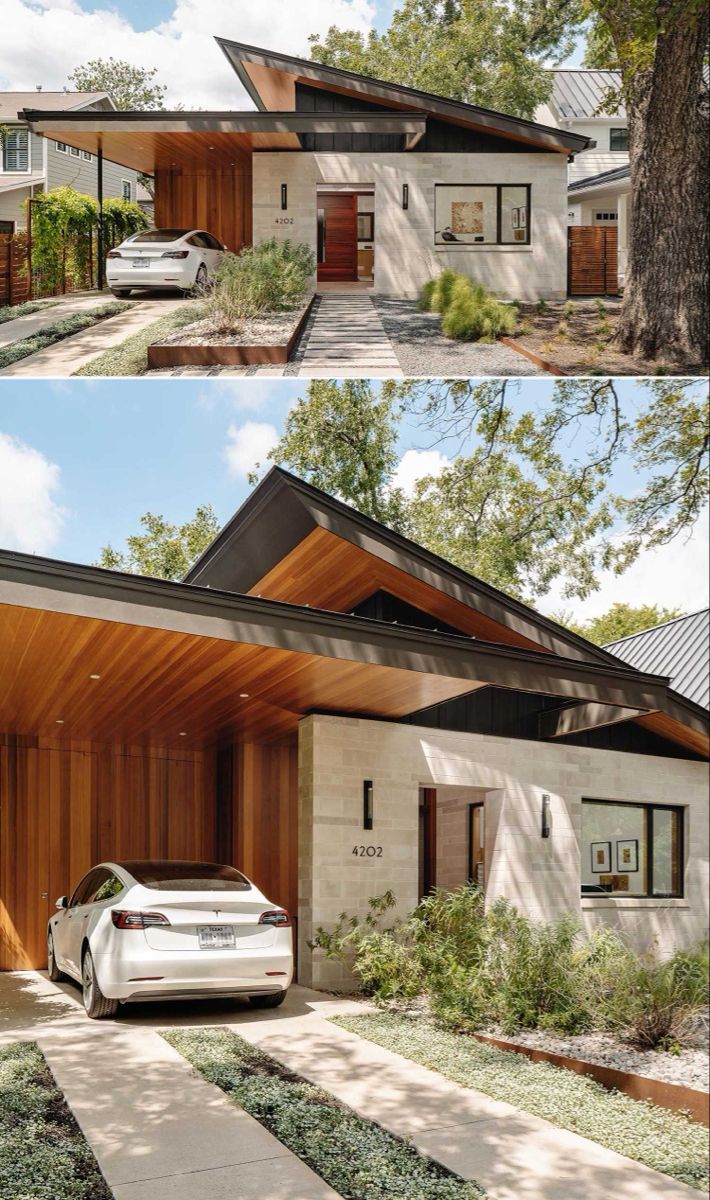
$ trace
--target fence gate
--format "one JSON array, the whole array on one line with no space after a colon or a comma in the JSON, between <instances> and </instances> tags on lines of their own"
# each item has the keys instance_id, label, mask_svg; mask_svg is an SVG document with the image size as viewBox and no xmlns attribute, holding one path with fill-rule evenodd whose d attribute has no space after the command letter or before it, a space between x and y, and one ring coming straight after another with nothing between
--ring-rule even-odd
<instances>
[{"instance_id":1,"label":"fence gate","mask_svg":"<svg viewBox=\"0 0 710 1200\"><path fill-rule=\"evenodd\" d=\"M25 233L0 233L0 305L18 304L30 299L30 288L27 261L27 239Z\"/></svg>"},{"instance_id":2,"label":"fence gate","mask_svg":"<svg viewBox=\"0 0 710 1200\"><path fill-rule=\"evenodd\" d=\"M570 295L618 295L618 235L616 227L592 226L571 226L568 230L568 290Z\"/></svg>"}]
</instances>

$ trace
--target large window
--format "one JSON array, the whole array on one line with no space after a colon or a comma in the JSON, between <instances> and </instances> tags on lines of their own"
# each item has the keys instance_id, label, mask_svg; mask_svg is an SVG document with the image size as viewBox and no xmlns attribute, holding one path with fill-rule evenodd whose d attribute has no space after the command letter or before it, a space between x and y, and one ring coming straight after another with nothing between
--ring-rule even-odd
<instances>
[{"instance_id":1,"label":"large window","mask_svg":"<svg viewBox=\"0 0 710 1200\"><path fill-rule=\"evenodd\" d=\"M628 152L629 147L628 128L622 127L616 128L612 127L609 132L610 144L610 150Z\"/></svg>"},{"instance_id":2,"label":"large window","mask_svg":"<svg viewBox=\"0 0 710 1200\"><path fill-rule=\"evenodd\" d=\"M468 184L448 185L435 185L435 245L449 249L463 249L478 245L530 244L530 184L505 185L489 184L474 185Z\"/></svg>"},{"instance_id":3,"label":"large window","mask_svg":"<svg viewBox=\"0 0 710 1200\"><path fill-rule=\"evenodd\" d=\"M625 803L586 799L582 806L582 894L588 896L605 894L648 898L679 897L683 895L683 810L676 807Z\"/></svg>"},{"instance_id":4,"label":"large window","mask_svg":"<svg viewBox=\"0 0 710 1200\"><path fill-rule=\"evenodd\" d=\"M6 134L2 151L3 169L8 172L27 172L29 168L29 139L28 130L23 128L12 130Z\"/></svg>"}]
</instances>

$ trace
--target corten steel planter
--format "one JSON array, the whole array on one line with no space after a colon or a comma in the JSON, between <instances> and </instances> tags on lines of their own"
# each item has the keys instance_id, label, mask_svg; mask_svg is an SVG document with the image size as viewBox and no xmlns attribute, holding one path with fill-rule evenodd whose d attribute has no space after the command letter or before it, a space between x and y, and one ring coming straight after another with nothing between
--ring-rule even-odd
<instances>
[{"instance_id":1,"label":"corten steel planter","mask_svg":"<svg viewBox=\"0 0 710 1200\"><path fill-rule=\"evenodd\" d=\"M536 1062L547 1062L578 1074L589 1076L607 1088L617 1090L634 1099L648 1101L670 1110L687 1112L694 1120L705 1125L710 1125L710 1096L706 1093L686 1086L669 1083L559 1054L481 1034L474 1034L475 1039L504 1050L522 1054Z\"/></svg>"},{"instance_id":2,"label":"corten steel planter","mask_svg":"<svg viewBox=\"0 0 710 1200\"><path fill-rule=\"evenodd\" d=\"M238 366L261 365L285 365L290 359L291 354L315 300L314 294L302 312L287 342L275 345L195 344L153 344L148 347L147 354L148 369L159 369L176 366Z\"/></svg>"}]
</instances>

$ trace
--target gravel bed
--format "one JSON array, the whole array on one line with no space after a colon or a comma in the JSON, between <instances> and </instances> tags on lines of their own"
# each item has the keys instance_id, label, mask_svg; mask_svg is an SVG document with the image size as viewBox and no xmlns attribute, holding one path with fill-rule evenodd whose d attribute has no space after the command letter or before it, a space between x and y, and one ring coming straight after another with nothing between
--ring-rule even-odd
<instances>
[{"instance_id":1,"label":"gravel bed","mask_svg":"<svg viewBox=\"0 0 710 1200\"><path fill-rule=\"evenodd\" d=\"M607 1034L597 1033L563 1036L543 1031L519 1031L513 1036L500 1030L490 1029L484 1033L509 1042L628 1072L672 1084L682 1085L704 1092L710 1091L710 1065L707 1051L700 1048L685 1049L677 1055L666 1052L639 1050Z\"/></svg>"},{"instance_id":2,"label":"gravel bed","mask_svg":"<svg viewBox=\"0 0 710 1200\"><path fill-rule=\"evenodd\" d=\"M372 295L372 301L391 340L405 376L435 377L520 376L538 376L547 374L523 356L501 343L462 342L447 338L441 333L441 319L440 314L421 312L415 300L392 299Z\"/></svg>"},{"instance_id":3,"label":"gravel bed","mask_svg":"<svg viewBox=\"0 0 710 1200\"><path fill-rule=\"evenodd\" d=\"M232 345L279 346L287 344L303 315L306 305L296 310L279 313L271 313L259 318L252 318L242 324L239 328L229 331L219 330L211 319L204 319L178 330L156 343L160 345Z\"/></svg>"}]
</instances>

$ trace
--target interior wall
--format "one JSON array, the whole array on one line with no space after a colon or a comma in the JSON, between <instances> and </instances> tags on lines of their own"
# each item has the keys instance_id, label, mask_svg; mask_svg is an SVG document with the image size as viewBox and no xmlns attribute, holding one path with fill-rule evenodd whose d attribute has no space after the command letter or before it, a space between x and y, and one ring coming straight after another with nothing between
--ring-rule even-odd
<instances>
[{"instance_id":1,"label":"interior wall","mask_svg":"<svg viewBox=\"0 0 710 1200\"><path fill-rule=\"evenodd\" d=\"M215 755L211 751L177 754L120 746L89 744L68 748L31 738L7 739L0 747L0 970L46 967L46 924L57 896L70 893L84 872L98 861L157 856L213 860L217 849Z\"/></svg>"},{"instance_id":2,"label":"interior wall","mask_svg":"<svg viewBox=\"0 0 710 1200\"><path fill-rule=\"evenodd\" d=\"M244 245L252 242L252 169L250 159L230 170L212 172L164 169L155 172L155 227L168 227L205 229L223 242L230 251L237 252Z\"/></svg>"}]
</instances>

